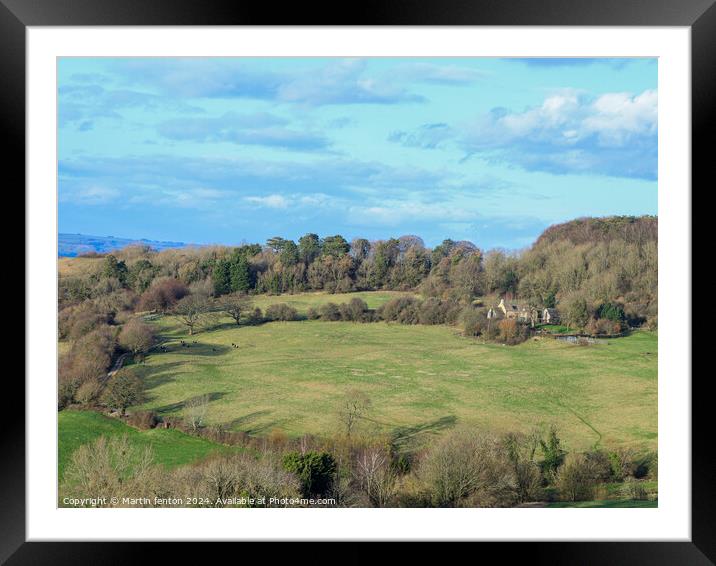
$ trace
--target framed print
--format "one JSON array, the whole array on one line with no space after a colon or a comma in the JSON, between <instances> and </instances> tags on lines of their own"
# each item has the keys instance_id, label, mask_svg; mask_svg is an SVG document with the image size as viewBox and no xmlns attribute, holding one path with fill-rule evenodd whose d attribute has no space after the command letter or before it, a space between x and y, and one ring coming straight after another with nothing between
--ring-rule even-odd
<instances>
[{"instance_id":1,"label":"framed print","mask_svg":"<svg viewBox=\"0 0 716 566\"><path fill-rule=\"evenodd\" d=\"M3 555L11 564L137 552L128 541L494 541L540 562L709 562L714 558L713 469L709 459L703 379L691 371L691 187L709 171L704 141L713 116L715 9L710 2L608 5L511 2L497 6L425 3L399 7L362 4L352 21L312 8L269 15L256 7L157 3L24 3L2 0L3 119L13 138L7 168L26 189L26 383L8 385L19 412L4 430Z\"/></svg>"}]
</instances>

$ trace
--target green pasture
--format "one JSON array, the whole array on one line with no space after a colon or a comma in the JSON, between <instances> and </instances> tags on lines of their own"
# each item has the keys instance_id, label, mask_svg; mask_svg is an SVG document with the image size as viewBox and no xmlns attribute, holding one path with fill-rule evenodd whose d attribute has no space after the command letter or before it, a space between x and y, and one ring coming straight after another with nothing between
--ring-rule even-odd
<instances>
[{"instance_id":1,"label":"green pasture","mask_svg":"<svg viewBox=\"0 0 716 566\"><path fill-rule=\"evenodd\" d=\"M151 446L155 462L170 467L174 467L201 459L217 451L224 452L238 449L216 444L205 439L189 435L174 429L156 429L141 431L127 425L117 419L111 418L92 411L65 410L58 413L58 452L59 478L62 479L72 454L79 446L92 442L101 436L109 437L126 435L132 444L140 447Z\"/></svg>"},{"instance_id":2,"label":"green pasture","mask_svg":"<svg viewBox=\"0 0 716 566\"><path fill-rule=\"evenodd\" d=\"M368 291L346 294L333 294L317 292L312 293L292 294L288 294L275 296L267 295L259 295L253 298L253 305L264 310L271 304L280 303L286 303L293 307L301 314L305 314L309 307L317 308L325 304L332 302L337 304L345 302L349 302L352 298L359 298L364 300L371 309L377 308L394 298L407 295L415 296L415 293L410 293L394 291Z\"/></svg>"},{"instance_id":3,"label":"green pasture","mask_svg":"<svg viewBox=\"0 0 716 566\"><path fill-rule=\"evenodd\" d=\"M163 317L154 321L169 351L151 353L144 363L135 366L146 381L147 399L141 408L164 414L181 414L186 400L204 393L210 397L207 421L258 435L279 430L293 436L309 433L330 435L340 429L339 413L344 397L355 389L367 394L373 405L362 425L371 431L391 434L405 441L426 438L457 425L475 426L499 433L555 425L568 450L627 445L642 449L657 449L657 334L637 331L631 335L586 346L568 344L544 337L516 346L493 345L459 335L458 329L446 326L408 326L396 324L307 321L269 323L256 326L237 326L228 319L218 319L190 338L175 318ZM359 295L373 308L397 294L379 292L342 295L311 294L256 298L254 303L263 309L272 302L287 302L301 311L331 301L339 304ZM180 340L189 341L190 347L181 347Z\"/></svg>"}]
</instances>

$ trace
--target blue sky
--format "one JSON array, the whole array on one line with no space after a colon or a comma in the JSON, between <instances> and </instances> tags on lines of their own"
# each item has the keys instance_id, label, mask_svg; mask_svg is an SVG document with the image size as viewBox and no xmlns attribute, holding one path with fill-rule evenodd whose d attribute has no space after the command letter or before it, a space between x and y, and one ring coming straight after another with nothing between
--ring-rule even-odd
<instances>
[{"instance_id":1,"label":"blue sky","mask_svg":"<svg viewBox=\"0 0 716 566\"><path fill-rule=\"evenodd\" d=\"M60 58L58 65L59 232L204 243L262 242L275 235L296 239L307 232L379 239L416 233L431 247L446 238L471 240L480 247L517 249L529 245L548 225L586 215L657 214L657 64L656 59L336 58Z\"/></svg>"}]
</instances>

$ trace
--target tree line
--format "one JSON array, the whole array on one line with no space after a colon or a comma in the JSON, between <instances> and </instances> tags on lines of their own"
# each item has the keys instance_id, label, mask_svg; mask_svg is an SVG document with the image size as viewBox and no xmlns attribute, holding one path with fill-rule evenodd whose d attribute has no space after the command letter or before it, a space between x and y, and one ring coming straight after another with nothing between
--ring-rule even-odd
<instances>
[{"instance_id":1,"label":"tree line","mask_svg":"<svg viewBox=\"0 0 716 566\"><path fill-rule=\"evenodd\" d=\"M276 236L263 244L246 244L235 247L208 247L154 252L147 247L133 246L108 255L83 273L60 278L60 310L88 299L97 300L99 309L109 313L130 309L164 311L174 302L198 288L217 297L231 293L274 294L320 291L335 293L376 290L412 290L427 296L468 302L476 297L503 296L539 307L565 306L579 300L585 302L587 317L595 317L602 305L612 303L619 305L625 318L633 323L642 323L657 316L657 246L655 217L612 217L595 219L584 219L550 227L530 249L513 253L498 249L485 252L469 241L446 240L431 249L417 236L409 235L375 241L357 237L350 242L340 235L322 237L310 232L295 241Z\"/></svg>"}]
</instances>

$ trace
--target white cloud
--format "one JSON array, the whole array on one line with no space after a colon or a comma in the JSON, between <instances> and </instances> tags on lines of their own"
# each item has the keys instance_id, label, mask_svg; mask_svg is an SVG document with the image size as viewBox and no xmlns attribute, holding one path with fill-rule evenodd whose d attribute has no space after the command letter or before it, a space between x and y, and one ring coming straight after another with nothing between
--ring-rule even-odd
<instances>
[{"instance_id":1,"label":"white cloud","mask_svg":"<svg viewBox=\"0 0 716 566\"><path fill-rule=\"evenodd\" d=\"M474 133L477 137L486 138L491 136L498 141L514 140L520 138L530 138L558 144L572 144L596 134L601 144L615 146L623 145L632 136L641 136L655 134L657 126L657 94L655 90L648 90L636 96L626 93L608 93L591 100L579 95L576 91L567 91L550 96L544 100L541 106L518 113L507 113L492 119L489 130L484 130L485 122L481 122Z\"/></svg>"},{"instance_id":2,"label":"white cloud","mask_svg":"<svg viewBox=\"0 0 716 566\"><path fill-rule=\"evenodd\" d=\"M422 222L461 222L475 220L477 213L466 208L457 207L452 204L439 205L407 201L383 201L386 205L376 206L353 206L349 208L348 218L355 224L367 226L396 226L407 220Z\"/></svg>"},{"instance_id":3,"label":"white cloud","mask_svg":"<svg viewBox=\"0 0 716 566\"><path fill-rule=\"evenodd\" d=\"M393 81L364 76L366 65L364 60L357 58L347 58L334 61L322 68L317 69L313 72L295 76L283 82L277 89L277 98L282 101L312 105L333 104L394 104L404 102L424 102L423 97L409 93Z\"/></svg>"},{"instance_id":4,"label":"white cloud","mask_svg":"<svg viewBox=\"0 0 716 566\"><path fill-rule=\"evenodd\" d=\"M105 186L91 185L92 186L78 188L70 192L60 193L59 198L60 202L69 202L82 205L99 205L106 204L113 201L118 198L121 194L119 190Z\"/></svg>"},{"instance_id":5,"label":"white cloud","mask_svg":"<svg viewBox=\"0 0 716 566\"><path fill-rule=\"evenodd\" d=\"M538 170L556 173L594 173L613 176L656 179L658 110L656 90L646 90L639 94L623 93L607 93L593 98L569 89L549 96L538 106L515 113L504 108L497 108L473 122L455 129L456 140L470 155L481 154L490 160L507 162L519 165L528 170Z\"/></svg>"},{"instance_id":6,"label":"white cloud","mask_svg":"<svg viewBox=\"0 0 716 566\"><path fill-rule=\"evenodd\" d=\"M275 193L264 196L246 196L243 200L252 204L267 208L284 209L290 207L326 208L334 205L335 199L324 193L297 194L283 195Z\"/></svg>"},{"instance_id":7,"label":"white cloud","mask_svg":"<svg viewBox=\"0 0 716 566\"><path fill-rule=\"evenodd\" d=\"M278 194L274 194L266 196L249 196L244 198L247 202L264 207L280 209L286 209L289 205L289 200Z\"/></svg>"},{"instance_id":8,"label":"white cloud","mask_svg":"<svg viewBox=\"0 0 716 566\"><path fill-rule=\"evenodd\" d=\"M614 145L623 145L631 135L648 135L656 133L658 120L658 98L656 90L647 90L637 96L632 96L627 93L612 93L601 96L592 104L591 114L584 119L582 125L584 132L593 132L598 134L602 143Z\"/></svg>"}]
</instances>

